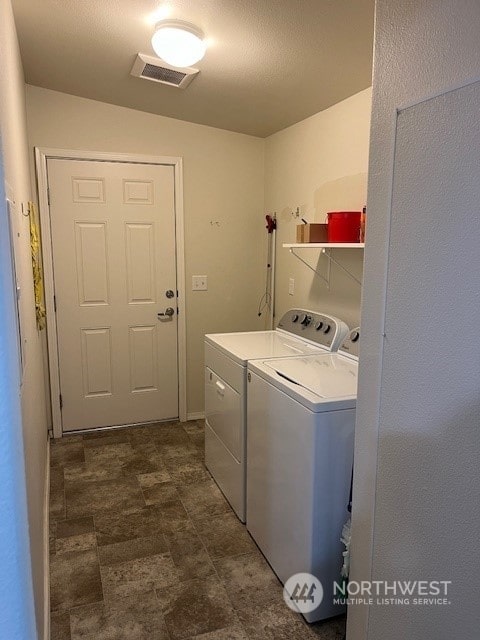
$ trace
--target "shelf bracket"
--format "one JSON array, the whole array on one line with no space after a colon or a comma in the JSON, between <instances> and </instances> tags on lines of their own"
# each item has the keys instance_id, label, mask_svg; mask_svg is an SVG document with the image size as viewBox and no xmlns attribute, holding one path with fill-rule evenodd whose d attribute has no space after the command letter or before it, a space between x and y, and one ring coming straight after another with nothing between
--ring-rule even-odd
<instances>
[{"instance_id":1,"label":"shelf bracket","mask_svg":"<svg viewBox=\"0 0 480 640\"><path fill-rule=\"evenodd\" d=\"M362 282L352 273L344 266L331 255L331 249L325 248L321 248L321 254L325 256L328 259L327 278L316 269L302 258L292 247L289 250L291 254L295 256L299 260L319 277L323 280L327 287L330 289L330 285L331 263L333 263L341 269L352 279L360 286L362 286Z\"/></svg>"},{"instance_id":2,"label":"shelf bracket","mask_svg":"<svg viewBox=\"0 0 480 640\"><path fill-rule=\"evenodd\" d=\"M292 255L293 255L306 266L312 271L321 279L323 280L329 290L330 288L330 276L331 266L330 260L328 261L327 274L327 278L316 269L302 258L292 247L289 250ZM321 252L324 253L324 250Z\"/></svg>"},{"instance_id":3,"label":"shelf bracket","mask_svg":"<svg viewBox=\"0 0 480 640\"><path fill-rule=\"evenodd\" d=\"M324 248L323 250L322 248L322 253L328 258L329 262L329 264L332 262L337 266L340 268L352 279L360 286L362 286L362 282L345 267L339 262L335 259L333 257L331 254L331 250L329 249Z\"/></svg>"}]
</instances>

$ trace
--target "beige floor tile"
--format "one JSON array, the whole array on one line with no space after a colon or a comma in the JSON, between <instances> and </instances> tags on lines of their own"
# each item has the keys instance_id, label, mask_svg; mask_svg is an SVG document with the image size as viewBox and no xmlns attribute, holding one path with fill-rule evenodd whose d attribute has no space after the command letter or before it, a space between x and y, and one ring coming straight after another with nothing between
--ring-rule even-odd
<instances>
[{"instance_id":1,"label":"beige floor tile","mask_svg":"<svg viewBox=\"0 0 480 640\"><path fill-rule=\"evenodd\" d=\"M67 519L76 518L97 513L112 511L126 511L134 509L141 509L145 504L142 492L135 478L119 478L114 480L104 480L93 483L89 482L73 481L65 483L66 507Z\"/></svg>"},{"instance_id":2,"label":"beige floor tile","mask_svg":"<svg viewBox=\"0 0 480 640\"><path fill-rule=\"evenodd\" d=\"M142 488L142 489L146 505L162 504L179 500L179 495L175 485L170 482L163 482L161 483L155 484L147 488Z\"/></svg>"},{"instance_id":3,"label":"beige floor tile","mask_svg":"<svg viewBox=\"0 0 480 640\"><path fill-rule=\"evenodd\" d=\"M235 556L255 552L257 548L244 526L240 522L233 513L228 513L224 515L206 519L199 520L195 520L195 526L206 547L213 559L230 556Z\"/></svg>"},{"instance_id":4,"label":"beige floor tile","mask_svg":"<svg viewBox=\"0 0 480 640\"><path fill-rule=\"evenodd\" d=\"M178 492L181 500L190 516L194 519L199 519L218 516L224 514L231 513L231 508L221 492L213 480L209 479L198 483L178 485Z\"/></svg>"},{"instance_id":5,"label":"beige floor tile","mask_svg":"<svg viewBox=\"0 0 480 640\"><path fill-rule=\"evenodd\" d=\"M204 578L215 573L215 569L212 561L194 527L181 531L177 531L165 536L172 558L179 573L179 579L183 581L198 578Z\"/></svg>"},{"instance_id":6,"label":"beige floor tile","mask_svg":"<svg viewBox=\"0 0 480 640\"><path fill-rule=\"evenodd\" d=\"M73 607L95 602L101 601L103 596L99 564L95 549L85 551L71 552L53 556L50 560L50 595L52 611L65 611Z\"/></svg>"},{"instance_id":7,"label":"beige floor tile","mask_svg":"<svg viewBox=\"0 0 480 640\"><path fill-rule=\"evenodd\" d=\"M71 640L70 621L70 617L68 611L65 612L51 613L50 624L50 640Z\"/></svg>"},{"instance_id":8,"label":"beige floor tile","mask_svg":"<svg viewBox=\"0 0 480 640\"><path fill-rule=\"evenodd\" d=\"M169 553L130 560L102 567L100 568L105 601L123 598L136 594L140 595L159 588L175 585L179 582L178 572Z\"/></svg>"},{"instance_id":9,"label":"beige floor tile","mask_svg":"<svg viewBox=\"0 0 480 640\"><path fill-rule=\"evenodd\" d=\"M151 507L147 507L137 512L126 514L112 512L108 513L99 513L94 516L95 528L97 536L97 542L99 546L107 545L135 540L137 538L153 537L162 533L162 526L164 526L165 514L165 510L161 510L156 506ZM184 520L188 520L185 512Z\"/></svg>"},{"instance_id":10,"label":"beige floor tile","mask_svg":"<svg viewBox=\"0 0 480 640\"><path fill-rule=\"evenodd\" d=\"M165 538L161 533L156 536L144 537L104 546L98 547L98 555L101 566L108 566L136 559L144 558L169 552L169 546Z\"/></svg>"},{"instance_id":11,"label":"beige floor tile","mask_svg":"<svg viewBox=\"0 0 480 640\"><path fill-rule=\"evenodd\" d=\"M55 550L57 555L76 551L83 551L96 548L96 537L94 531L89 533L75 535L63 538L57 538L55 544Z\"/></svg>"},{"instance_id":12,"label":"beige floor tile","mask_svg":"<svg viewBox=\"0 0 480 640\"><path fill-rule=\"evenodd\" d=\"M283 602L283 586L259 551L250 554L220 558L214 561L216 570L230 597L235 609L244 609L248 610L253 607L257 607L262 604L277 601Z\"/></svg>"},{"instance_id":13,"label":"beige floor tile","mask_svg":"<svg viewBox=\"0 0 480 640\"><path fill-rule=\"evenodd\" d=\"M166 468L161 469L152 473L142 474L137 475L138 482L143 489L147 489L155 485L166 482L170 482L171 478Z\"/></svg>"},{"instance_id":14,"label":"beige floor tile","mask_svg":"<svg viewBox=\"0 0 480 640\"><path fill-rule=\"evenodd\" d=\"M178 583L169 588L160 589L156 591L165 619L172 640L182 640L193 636L218 630L228 628L235 619L234 611L223 587L216 577L211 576L203 580L194 580Z\"/></svg>"},{"instance_id":15,"label":"beige floor tile","mask_svg":"<svg viewBox=\"0 0 480 640\"><path fill-rule=\"evenodd\" d=\"M166 627L163 616L154 593L143 594L141 598L136 595L115 601L85 606L73 609L70 614L72 634L71 640L170 640Z\"/></svg>"},{"instance_id":16,"label":"beige floor tile","mask_svg":"<svg viewBox=\"0 0 480 640\"><path fill-rule=\"evenodd\" d=\"M204 421L193 421L186 424L172 421L148 426L69 437L52 444L50 545L51 567L52 640L288 640L341 640L344 634L345 618L309 625L283 603L282 586L211 478L203 463L203 443Z\"/></svg>"}]
</instances>

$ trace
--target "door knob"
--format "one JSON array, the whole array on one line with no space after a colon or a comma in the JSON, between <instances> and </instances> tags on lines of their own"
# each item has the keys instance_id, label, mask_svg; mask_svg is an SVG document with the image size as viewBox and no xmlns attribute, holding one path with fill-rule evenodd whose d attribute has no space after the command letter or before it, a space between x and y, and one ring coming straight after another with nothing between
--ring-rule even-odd
<instances>
[{"instance_id":1,"label":"door knob","mask_svg":"<svg viewBox=\"0 0 480 640\"><path fill-rule=\"evenodd\" d=\"M157 315L158 318L165 317L165 316L169 317L173 316L175 312L173 308L172 307L168 307L165 311L166 312L159 312Z\"/></svg>"},{"instance_id":2,"label":"door knob","mask_svg":"<svg viewBox=\"0 0 480 640\"><path fill-rule=\"evenodd\" d=\"M166 297L169 298L169 299L174 297L174 295L175 295L173 290L167 290L165 293Z\"/></svg>"}]
</instances>

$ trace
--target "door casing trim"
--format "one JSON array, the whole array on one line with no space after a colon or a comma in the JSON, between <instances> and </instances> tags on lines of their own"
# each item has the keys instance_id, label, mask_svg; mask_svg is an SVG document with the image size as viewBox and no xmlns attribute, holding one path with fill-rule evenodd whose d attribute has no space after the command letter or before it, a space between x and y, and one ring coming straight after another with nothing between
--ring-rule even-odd
<instances>
[{"instance_id":1,"label":"door casing trim","mask_svg":"<svg viewBox=\"0 0 480 640\"><path fill-rule=\"evenodd\" d=\"M178 313L178 331L177 340L179 419L182 423L187 420L186 383L186 357L185 254L184 231L183 176L183 161L182 157L127 154L35 147L35 158L42 244L46 317L47 342L53 434L55 438L61 437L63 432L60 402L60 386L57 329L54 301L55 290L54 285L53 262L50 211L48 199L47 159L98 161L171 166L174 170L176 254L176 272L178 295L177 299Z\"/></svg>"}]
</instances>

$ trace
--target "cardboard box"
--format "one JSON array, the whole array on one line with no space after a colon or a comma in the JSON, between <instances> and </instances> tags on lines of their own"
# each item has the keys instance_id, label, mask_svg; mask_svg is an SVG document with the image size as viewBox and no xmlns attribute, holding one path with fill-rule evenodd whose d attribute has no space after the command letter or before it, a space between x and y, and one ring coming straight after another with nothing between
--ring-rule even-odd
<instances>
[{"instance_id":1,"label":"cardboard box","mask_svg":"<svg viewBox=\"0 0 480 640\"><path fill-rule=\"evenodd\" d=\"M328 241L327 236L327 224L314 223L308 224L297 225L296 230L296 243L323 243Z\"/></svg>"}]
</instances>

